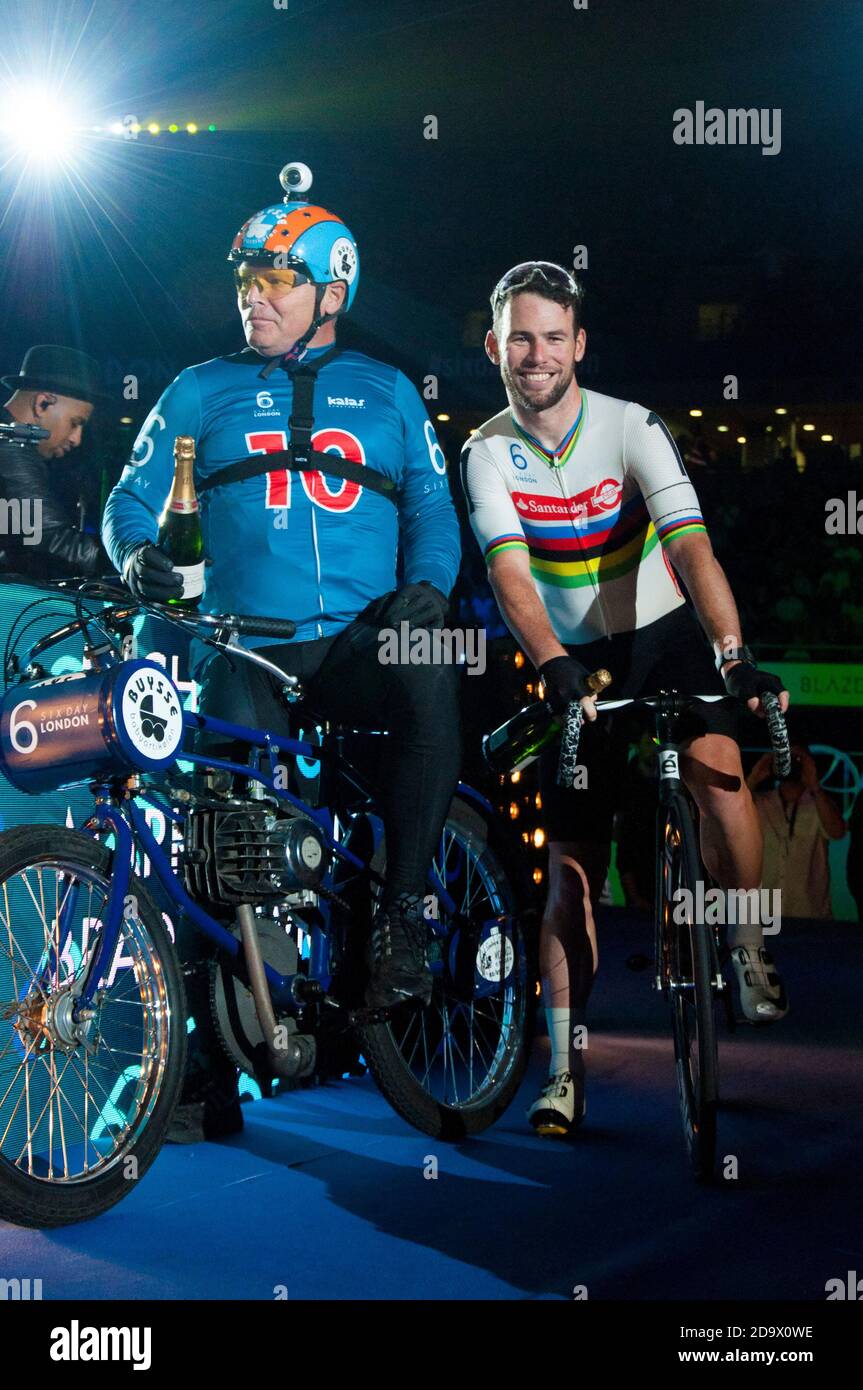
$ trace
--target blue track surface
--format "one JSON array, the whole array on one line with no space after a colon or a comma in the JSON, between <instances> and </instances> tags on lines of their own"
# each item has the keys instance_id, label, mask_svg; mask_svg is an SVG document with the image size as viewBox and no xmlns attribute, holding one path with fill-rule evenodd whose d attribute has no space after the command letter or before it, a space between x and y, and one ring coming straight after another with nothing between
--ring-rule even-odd
<instances>
[{"instance_id":1,"label":"blue track surface","mask_svg":"<svg viewBox=\"0 0 863 1390\"><path fill-rule=\"evenodd\" d=\"M723 1101L719 1152L739 1159L739 1177L706 1191L693 1185L685 1165L664 1011L649 989L649 972L634 975L624 964L631 951L651 949L647 927L612 911L600 925L601 966L590 1013L588 1118L574 1143L536 1139L525 1126L524 1111L545 1073L548 1041L540 1038L523 1091L499 1125L471 1142L451 1148L414 1132L392 1113L368 1077L245 1105L245 1132L224 1143L167 1148L131 1197L94 1223L45 1233L0 1224L0 1275L43 1280L44 1298L272 1299L275 1286L285 1285L290 1299L569 1299L574 1285L586 1284L590 1298L823 1299L826 1280L863 1267L860 1190L863 1139L859 1048L861 925L786 925L773 945L792 998L789 1017L769 1031L744 1028L720 1038ZM427 1155L438 1157L438 1179L423 1177Z\"/></svg>"}]
</instances>

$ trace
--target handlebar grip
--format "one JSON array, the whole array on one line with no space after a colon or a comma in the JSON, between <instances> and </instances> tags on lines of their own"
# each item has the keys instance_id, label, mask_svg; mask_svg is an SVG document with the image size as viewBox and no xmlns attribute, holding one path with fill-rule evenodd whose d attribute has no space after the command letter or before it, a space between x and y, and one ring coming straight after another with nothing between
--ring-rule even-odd
<instances>
[{"instance_id":1,"label":"handlebar grip","mask_svg":"<svg viewBox=\"0 0 863 1390\"><path fill-rule=\"evenodd\" d=\"M574 700L568 704L564 720L557 776L558 785L565 788L571 788L574 783L577 764L578 748L584 716L580 701ZM603 668L586 677L586 683L594 694L599 695L611 684L612 678L608 671Z\"/></svg>"},{"instance_id":2,"label":"handlebar grip","mask_svg":"<svg viewBox=\"0 0 863 1390\"><path fill-rule=\"evenodd\" d=\"M245 616L229 614L223 615L225 624L241 635L253 636L272 637L276 639L289 640L293 638L296 632L296 623L290 620L257 616Z\"/></svg>"},{"instance_id":3,"label":"handlebar grip","mask_svg":"<svg viewBox=\"0 0 863 1390\"><path fill-rule=\"evenodd\" d=\"M773 752L773 761L774 773L777 778L783 779L787 777L791 769L791 757L789 737L785 720L780 709L778 696L771 692L765 692L760 699L764 710Z\"/></svg>"},{"instance_id":4,"label":"handlebar grip","mask_svg":"<svg viewBox=\"0 0 863 1390\"><path fill-rule=\"evenodd\" d=\"M557 776L557 785L564 788L571 788L574 782L581 728L583 723L583 711L579 701L573 700L568 704L564 719Z\"/></svg>"}]
</instances>

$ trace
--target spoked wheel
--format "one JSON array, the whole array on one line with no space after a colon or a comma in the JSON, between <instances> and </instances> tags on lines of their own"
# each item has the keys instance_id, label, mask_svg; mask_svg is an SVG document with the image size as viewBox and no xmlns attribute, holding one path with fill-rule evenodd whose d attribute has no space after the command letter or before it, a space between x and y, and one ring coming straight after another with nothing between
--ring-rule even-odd
<instances>
[{"instance_id":1,"label":"spoked wheel","mask_svg":"<svg viewBox=\"0 0 863 1390\"><path fill-rule=\"evenodd\" d=\"M691 1166L698 1180L709 1180L714 1172L718 1089L718 1064L714 1008L712 927L696 920L695 902L700 867L690 806L683 797L675 797L670 806L659 810L659 827L661 872L658 887L658 975L670 1005L682 1123ZM688 890L686 895L678 895L680 889Z\"/></svg>"},{"instance_id":2,"label":"spoked wheel","mask_svg":"<svg viewBox=\"0 0 863 1390\"><path fill-rule=\"evenodd\" d=\"M527 1059L527 1027L531 985L526 948L516 912L515 895L503 867L488 845L486 823L473 809L456 798L452 804L435 861L436 872L450 899L450 907L441 902L439 918L428 923L433 930L429 956L434 978L432 1001L426 1009L404 1005L389 1022L364 1028L362 1034L363 1051L375 1081L394 1109L415 1128L440 1139L455 1140L484 1130L503 1114L520 1085Z\"/></svg>"},{"instance_id":3,"label":"spoked wheel","mask_svg":"<svg viewBox=\"0 0 863 1390\"><path fill-rule=\"evenodd\" d=\"M113 856L106 846L81 833L49 825L23 827L0 834L0 1217L25 1225L48 1228L93 1218L128 1194L158 1153L183 1080L186 1044L184 992L178 962L161 915L141 882L132 878L114 958L103 966L90 1009L81 1011L76 1000L91 965L107 909Z\"/></svg>"}]
</instances>

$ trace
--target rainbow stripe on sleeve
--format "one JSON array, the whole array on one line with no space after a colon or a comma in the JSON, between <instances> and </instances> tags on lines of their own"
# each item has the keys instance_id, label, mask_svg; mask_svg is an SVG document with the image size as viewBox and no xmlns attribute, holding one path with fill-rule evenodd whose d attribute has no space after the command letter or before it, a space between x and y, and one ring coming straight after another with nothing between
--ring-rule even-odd
<instances>
[{"instance_id":1,"label":"rainbow stripe on sleeve","mask_svg":"<svg viewBox=\"0 0 863 1390\"><path fill-rule=\"evenodd\" d=\"M680 517L672 517L656 525L656 532L663 546L685 534L707 531L701 513L696 512Z\"/></svg>"},{"instance_id":2,"label":"rainbow stripe on sleeve","mask_svg":"<svg viewBox=\"0 0 863 1390\"><path fill-rule=\"evenodd\" d=\"M510 534L496 537L485 547L484 556L487 564L497 554L509 549L518 548L527 549L529 548L523 534Z\"/></svg>"}]
</instances>

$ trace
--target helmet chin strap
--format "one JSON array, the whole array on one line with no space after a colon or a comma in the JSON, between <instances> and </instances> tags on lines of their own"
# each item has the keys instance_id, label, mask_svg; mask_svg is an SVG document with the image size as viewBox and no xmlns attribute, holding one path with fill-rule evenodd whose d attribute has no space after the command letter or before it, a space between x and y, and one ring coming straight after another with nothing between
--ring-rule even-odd
<instances>
[{"instance_id":1,"label":"helmet chin strap","mask_svg":"<svg viewBox=\"0 0 863 1390\"><path fill-rule=\"evenodd\" d=\"M281 365L288 369L299 362L305 355L308 344L322 326L336 318L338 314L321 314L320 308L327 285L316 285L314 314L307 330L280 359Z\"/></svg>"},{"instance_id":2,"label":"helmet chin strap","mask_svg":"<svg viewBox=\"0 0 863 1390\"><path fill-rule=\"evenodd\" d=\"M278 366L288 370L297 365L305 355L309 343L320 327L337 318L339 313L320 314L320 307L328 285L315 285L315 306L312 319L308 328L286 353L271 357L260 375L262 379L268 379Z\"/></svg>"}]
</instances>

